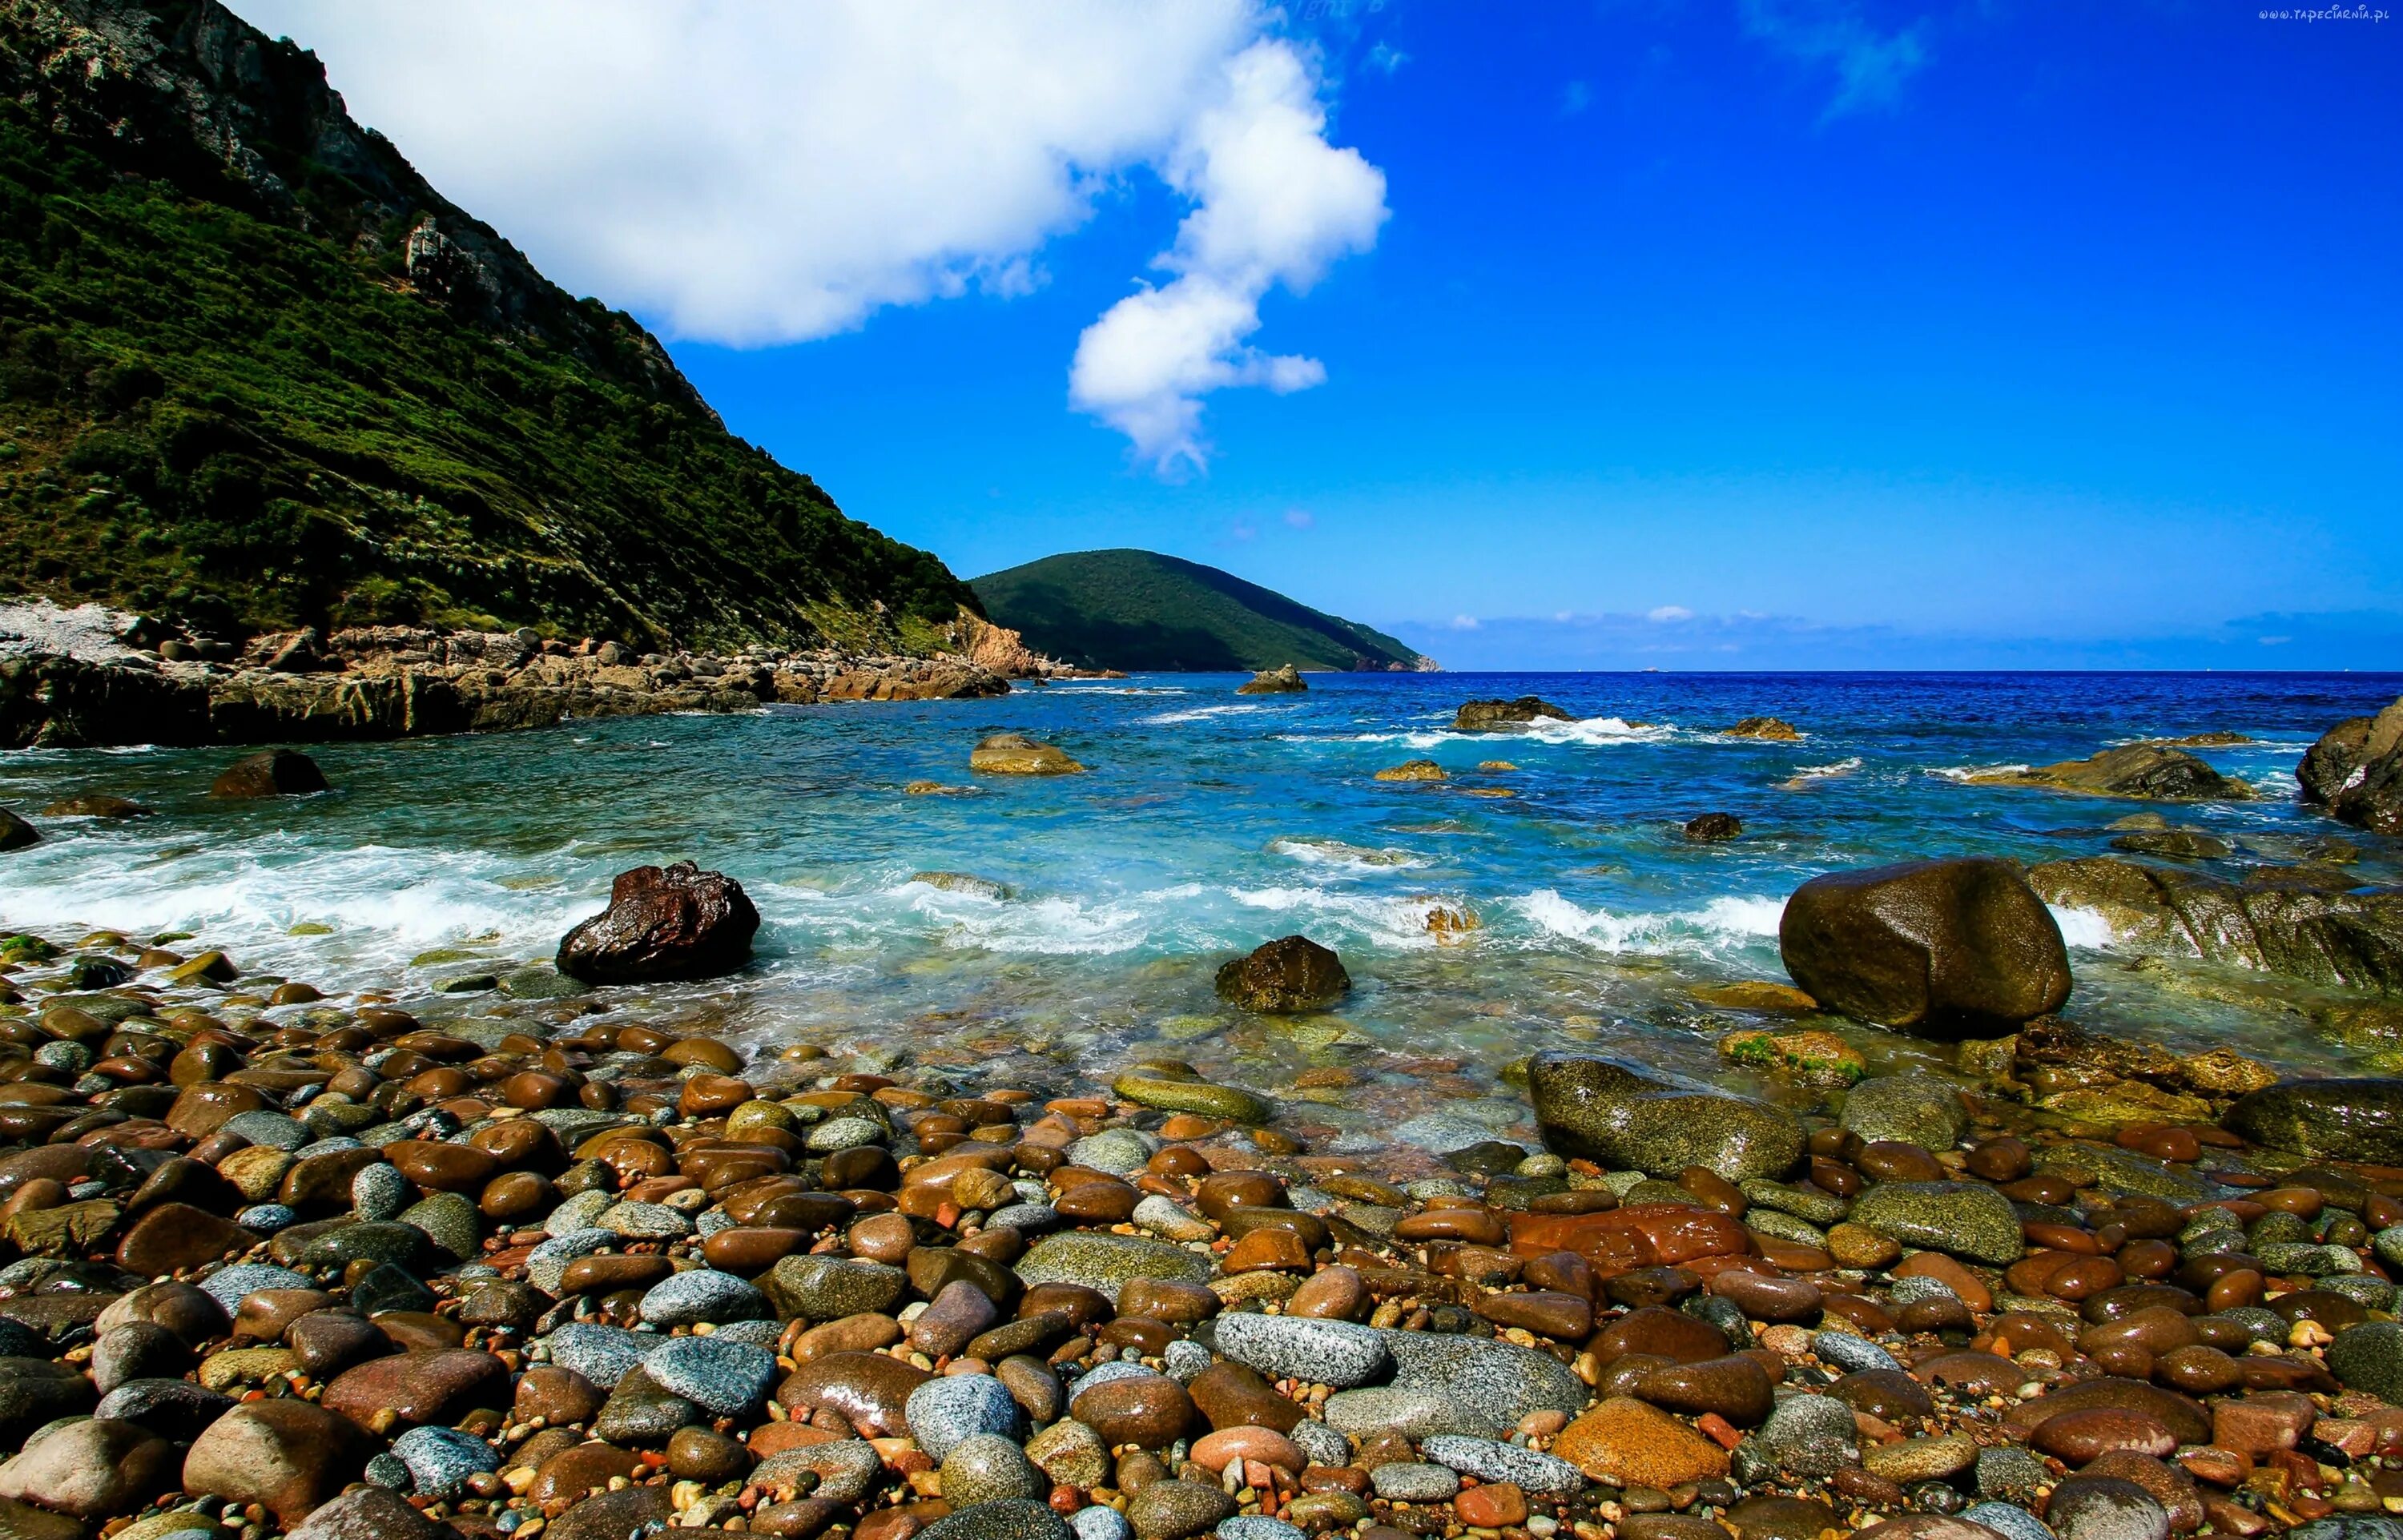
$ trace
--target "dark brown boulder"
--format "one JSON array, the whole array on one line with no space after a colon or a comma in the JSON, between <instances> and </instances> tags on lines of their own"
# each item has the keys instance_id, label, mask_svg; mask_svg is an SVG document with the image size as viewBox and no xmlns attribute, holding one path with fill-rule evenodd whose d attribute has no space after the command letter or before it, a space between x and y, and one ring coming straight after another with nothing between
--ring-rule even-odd
<instances>
[{"instance_id":1,"label":"dark brown boulder","mask_svg":"<svg viewBox=\"0 0 2403 1540\"><path fill-rule=\"evenodd\" d=\"M738 882L720 873L702 871L688 860L667 867L643 867L620 874L614 880L608 909L574 928L562 941L555 963L560 972L590 983L618 983L711 977L735 971L748 961L760 916Z\"/></svg>"},{"instance_id":2,"label":"dark brown boulder","mask_svg":"<svg viewBox=\"0 0 2403 1540\"><path fill-rule=\"evenodd\" d=\"M1336 952L1299 936L1289 936L1262 945L1244 957L1223 964L1215 977L1216 993L1245 1009L1265 1013L1286 1014L1326 1009L1335 1004L1352 987L1349 977Z\"/></svg>"},{"instance_id":3,"label":"dark brown boulder","mask_svg":"<svg viewBox=\"0 0 2403 1540\"><path fill-rule=\"evenodd\" d=\"M329 786L318 765L307 756L294 751L278 749L245 756L219 774L212 784L210 796L222 798L254 798L325 792Z\"/></svg>"},{"instance_id":4,"label":"dark brown boulder","mask_svg":"<svg viewBox=\"0 0 2403 1540\"><path fill-rule=\"evenodd\" d=\"M2340 820L2386 835L2403 835L2403 698L2372 717L2351 718L2331 728L2309 749L2297 770L2303 802L2323 807Z\"/></svg>"},{"instance_id":5,"label":"dark brown boulder","mask_svg":"<svg viewBox=\"0 0 2403 1540\"><path fill-rule=\"evenodd\" d=\"M1454 731L1485 731L1542 719L1568 721L1575 719L1569 712L1533 695L1508 700L1472 700L1458 708L1453 725Z\"/></svg>"},{"instance_id":6,"label":"dark brown boulder","mask_svg":"<svg viewBox=\"0 0 2403 1540\"><path fill-rule=\"evenodd\" d=\"M1827 1007L1864 1020L1941 1038L1991 1034L2061 1008L2073 986L2066 952L2057 923L2015 864L1993 857L1903 864L1824 876L1804 883L1788 900L1780 925L1781 956L1796 983Z\"/></svg>"},{"instance_id":7,"label":"dark brown boulder","mask_svg":"<svg viewBox=\"0 0 2403 1540\"><path fill-rule=\"evenodd\" d=\"M39 842L41 836L36 828L12 811L6 808L0 808L0 852L19 850Z\"/></svg>"},{"instance_id":8,"label":"dark brown boulder","mask_svg":"<svg viewBox=\"0 0 2403 1540\"><path fill-rule=\"evenodd\" d=\"M1713 812L1701 815L1685 823L1682 831L1688 840L1697 842L1716 842L1733 839L1741 836L1743 828L1741 819L1729 812Z\"/></svg>"}]
</instances>

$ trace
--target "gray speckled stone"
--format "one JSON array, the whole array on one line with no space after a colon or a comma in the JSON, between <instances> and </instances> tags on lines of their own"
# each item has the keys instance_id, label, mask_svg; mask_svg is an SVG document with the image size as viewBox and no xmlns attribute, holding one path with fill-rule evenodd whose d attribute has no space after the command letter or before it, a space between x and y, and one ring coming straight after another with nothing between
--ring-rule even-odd
<instances>
[{"instance_id":1,"label":"gray speckled stone","mask_svg":"<svg viewBox=\"0 0 2403 1540\"><path fill-rule=\"evenodd\" d=\"M1477 1408L1483 1420L1506 1431L1535 1411L1555 1410L1573 1416L1586 1406L1587 1388L1569 1368L1549 1354L1490 1339L1387 1330L1379 1332L1396 1367L1392 1383L1396 1388L1435 1390ZM1462 1427L1429 1429L1478 1436L1496 1436L1483 1428Z\"/></svg>"},{"instance_id":2,"label":"gray speckled stone","mask_svg":"<svg viewBox=\"0 0 2403 1540\"><path fill-rule=\"evenodd\" d=\"M398 1215L398 1221L423 1231L437 1248L455 1259L465 1260L481 1255L482 1218L475 1201L459 1193L439 1192L410 1205Z\"/></svg>"},{"instance_id":3,"label":"gray speckled stone","mask_svg":"<svg viewBox=\"0 0 2403 1540\"><path fill-rule=\"evenodd\" d=\"M1975 1487L1979 1495L1989 1500L2025 1507L2040 1500L2041 1492L2051 1486L2054 1479L2045 1461L2022 1447L1998 1446L1981 1450L1975 1465Z\"/></svg>"},{"instance_id":4,"label":"gray speckled stone","mask_svg":"<svg viewBox=\"0 0 2403 1540\"><path fill-rule=\"evenodd\" d=\"M1441 1464L1395 1462L1378 1466L1370 1475L1379 1497L1391 1501L1431 1503L1448 1500L1459 1492L1458 1474Z\"/></svg>"},{"instance_id":5,"label":"gray speckled stone","mask_svg":"<svg viewBox=\"0 0 2403 1540\"><path fill-rule=\"evenodd\" d=\"M1906 1304L1926 1299L1957 1298L1957 1293L1950 1284L1938 1278L1913 1276L1894 1279L1889 1289L1890 1297L1897 1304Z\"/></svg>"},{"instance_id":6,"label":"gray speckled stone","mask_svg":"<svg viewBox=\"0 0 2403 1540\"><path fill-rule=\"evenodd\" d=\"M1181 1339L1169 1343L1163 1354L1164 1368L1170 1377L1187 1384L1210 1367L1215 1359L1209 1350L1191 1340Z\"/></svg>"},{"instance_id":7,"label":"gray speckled stone","mask_svg":"<svg viewBox=\"0 0 2403 1540\"><path fill-rule=\"evenodd\" d=\"M991 1213L985 1220L985 1228L1011 1228L1025 1232L1046 1231L1058 1228L1062 1219L1055 1209L1045 1203L1019 1202L1005 1206Z\"/></svg>"},{"instance_id":8,"label":"gray speckled stone","mask_svg":"<svg viewBox=\"0 0 2403 1540\"><path fill-rule=\"evenodd\" d=\"M2403 1404L2403 1323L2388 1321L2358 1324L2338 1333L2324 1353L2328 1368L2347 1387L2369 1392L2393 1404Z\"/></svg>"},{"instance_id":9,"label":"gray speckled stone","mask_svg":"<svg viewBox=\"0 0 2403 1540\"><path fill-rule=\"evenodd\" d=\"M1157 1137L1133 1129L1109 1129L1073 1142L1067 1151L1070 1162L1124 1176L1141 1171L1160 1146Z\"/></svg>"},{"instance_id":10,"label":"gray speckled stone","mask_svg":"<svg viewBox=\"0 0 2403 1540\"><path fill-rule=\"evenodd\" d=\"M1994 1531L2008 1540L2056 1540L2052 1530L2028 1509L2013 1504L1989 1500L1970 1505L1958 1517ZM2392 1540L2403 1540L2402 1532Z\"/></svg>"},{"instance_id":11,"label":"gray speckled stone","mask_svg":"<svg viewBox=\"0 0 2403 1540\"><path fill-rule=\"evenodd\" d=\"M720 1324L711 1335L715 1340L738 1342L772 1351L782 1337L784 1323L771 1318Z\"/></svg>"},{"instance_id":12,"label":"gray speckled stone","mask_svg":"<svg viewBox=\"0 0 2403 1540\"><path fill-rule=\"evenodd\" d=\"M782 1451L771 1457L774 1468L764 1462L753 1478L771 1485L774 1470L807 1471L819 1478L813 1494L845 1503L859 1501L882 1475L882 1464L874 1447L860 1439L846 1439Z\"/></svg>"},{"instance_id":13,"label":"gray speckled stone","mask_svg":"<svg viewBox=\"0 0 2403 1540\"><path fill-rule=\"evenodd\" d=\"M1099 1504L1092 1504L1079 1510L1067 1520L1076 1540L1132 1540L1132 1531L1123 1515L1114 1509Z\"/></svg>"},{"instance_id":14,"label":"gray speckled stone","mask_svg":"<svg viewBox=\"0 0 2403 1540\"><path fill-rule=\"evenodd\" d=\"M394 1441L392 1452L407 1465L416 1491L435 1498L448 1498L464 1490L470 1476L499 1469L498 1454L482 1439L450 1427L422 1426L409 1430Z\"/></svg>"},{"instance_id":15,"label":"gray speckled stone","mask_svg":"<svg viewBox=\"0 0 2403 1540\"><path fill-rule=\"evenodd\" d=\"M707 1322L713 1324L758 1319L774 1314L766 1296L744 1280L729 1273L704 1268L677 1272L650 1288L643 1297L638 1311L643 1321L664 1328Z\"/></svg>"},{"instance_id":16,"label":"gray speckled stone","mask_svg":"<svg viewBox=\"0 0 2403 1540\"><path fill-rule=\"evenodd\" d=\"M882 1143L885 1130L868 1118L853 1117L833 1118L812 1129L806 1137L807 1147L813 1153L828 1155L844 1149Z\"/></svg>"},{"instance_id":17,"label":"gray speckled stone","mask_svg":"<svg viewBox=\"0 0 2403 1540\"><path fill-rule=\"evenodd\" d=\"M693 1228L691 1219L681 1212L662 1203L621 1201L604 1211L598 1221L600 1227L632 1240L674 1240L689 1235Z\"/></svg>"},{"instance_id":18,"label":"gray speckled stone","mask_svg":"<svg viewBox=\"0 0 2403 1540\"><path fill-rule=\"evenodd\" d=\"M1511 1482L1533 1495L1567 1495L1581 1491L1586 1481L1580 1470L1563 1459L1501 1441L1449 1436L1435 1436L1423 1440L1420 1452L1428 1460L1485 1482Z\"/></svg>"},{"instance_id":19,"label":"gray speckled stone","mask_svg":"<svg viewBox=\"0 0 2403 1540\"><path fill-rule=\"evenodd\" d=\"M544 1228L548 1234L556 1238L599 1228L599 1217L619 1200L614 1192L596 1188L573 1195L561 1202L545 1220Z\"/></svg>"},{"instance_id":20,"label":"gray speckled stone","mask_svg":"<svg viewBox=\"0 0 2403 1540\"><path fill-rule=\"evenodd\" d=\"M1049 1495L1050 1480L1033 1465L1016 1441L997 1434L980 1434L965 1438L951 1448L940 1464L942 1495L955 1509L1007 1499L1039 1499Z\"/></svg>"},{"instance_id":21,"label":"gray speckled stone","mask_svg":"<svg viewBox=\"0 0 2403 1540\"><path fill-rule=\"evenodd\" d=\"M199 1287L232 1314L242 1297L251 1293L267 1289L313 1288L313 1281L294 1269L265 1263L238 1263L223 1268L199 1282Z\"/></svg>"},{"instance_id":22,"label":"gray speckled stone","mask_svg":"<svg viewBox=\"0 0 2403 1540\"><path fill-rule=\"evenodd\" d=\"M1854 1200L1850 1221L1902 1244L1929 1248L1998 1267L2019 1261L2025 1251L2019 1214L2000 1190L1979 1182L1891 1182L1868 1188Z\"/></svg>"},{"instance_id":23,"label":"gray speckled stone","mask_svg":"<svg viewBox=\"0 0 2403 1540\"><path fill-rule=\"evenodd\" d=\"M921 1532L922 1540L1074 1540L1076 1532L1044 1503L1023 1498L1005 1498L976 1504L935 1521Z\"/></svg>"},{"instance_id":24,"label":"gray speckled stone","mask_svg":"<svg viewBox=\"0 0 2403 1540\"><path fill-rule=\"evenodd\" d=\"M547 1346L550 1362L575 1370L601 1387L612 1386L641 1363L646 1353L657 1345L660 1339L622 1328L591 1322L570 1322L540 1339Z\"/></svg>"},{"instance_id":25,"label":"gray speckled stone","mask_svg":"<svg viewBox=\"0 0 2403 1540\"><path fill-rule=\"evenodd\" d=\"M1014 1269L1026 1285L1053 1282L1075 1283L1096 1288L1113 1299L1126 1282L1138 1276L1200 1284L1208 1282L1212 1264L1206 1256L1161 1242L1096 1231L1069 1231L1044 1238L1022 1256Z\"/></svg>"},{"instance_id":26,"label":"gray speckled stone","mask_svg":"<svg viewBox=\"0 0 2403 1540\"><path fill-rule=\"evenodd\" d=\"M1449 1434L1489 1438L1506 1436L1517 1420L1500 1421L1458 1397L1442 1391L1386 1385L1337 1392L1324 1405L1325 1421L1331 1429L1357 1437L1391 1431L1417 1442L1431 1435Z\"/></svg>"},{"instance_id":27,"label":"gray speckled stone","mask_svg":"<svg viewBox=\"0 0 2403 1540\"><path fill-rule=\"evenodd\" d=\"M1215 1341L1220 1354L1271 1377L1290 1377L1305 1382L1349 1389L1375 1378L1389 1360L1385 1346L1375 1330L1342 1321L1233 1312L1216 1318Z\"/></svg>"},{"instance_id":28,"label":"gray speckled stone","mask_svg":"<svg viewBox=\"0 0 2403 1540\"><path fill-rule=\"evenodd\" d=\"M1829 1397L1799 1394L1779 1403L1756 1435L1746 1442L1755 1445L1771 1468L1804 1477L1826 1477L1859 1462L1858 1435L1852 1408Z\"/></svg>"},{"instance_id":29,"label":"gray speckled stone","mask_svg":"<svg viewBox=\"0 0 2403 1540\"><path fill-rule=\"evenodd\" d=\"M1839 1126L1866 1141L1897 1141L1916 1145L1932 1151L1951 1150L1967 1130L1967 1117L1956 1088L1924 1073L1869 1077L1854 1086L1845 1097Z\"/></svg>"},{"instance_id":30,"label":"gray speckled stone","mask_svg":"<svg viewBox=\"0 0 2403 1540\"><path fill-rule=\"evenodd\" d=\"M920 1385L905 1402L904 1416L921 1449L938 1463L963 1441L984 1433L1016 1437L1023 1432L1023 1414L1005 1385L992 1375L972 1374L939 1377Z\"/></svg>"},{"instance_id":31,"label":"gray speckled stone","mask_svg":"<svg viewBox=\"0 0 2403 1540\"><path fill-rule=\"evenodd\" d=\"M235 1222L243 1228L263 1235L271 1235L299 1221L298 1212L284 1204L270 1202L244 1207L234 1215Z\"/></svg>"},{"instance_id":32,"label":"gray speckled stone","mask_svg":"<svg viewBox=\"0 0 2403 1540\"><path fill-rule=\"evenodd\" d=\"M1284 1520L1261 1515L1238 1515L1221 1521L1214 1532L1218 1540L1304 1540L1304 1531Z\"/></svg>"},{"instance_id":33,"label":"gray speckled stone","mask_svg":"<svg viewBox=\"0 0 2403 1540\"><path fill-rule=\"evenodd\" d=\"M1287 1435L1313 1464L1332 1468L1349 1464L1353 1454L1349 1440L1341 1434L1322 1421L1305 1417Z\"/></svg>"},{"instance_id":34,"label":"gray speckled stone","mask_svg":"<svg viewBox=\"0 0 2403 1540\"><path fill-rule=\"evenodd\" d=\"M222 1130L238 1135L253 1145L269 1146L293 1152L310 1142L311 1131L299 1120L278 1112L259 1110L236 1115L221 1125Z\"/></svg>"},{"instance_id":35,"label":"gray speckled stone","mask_svg":"<svg viewBox=\"0 0 2403 1540\"><path fill-rule=\"evenodd\" d=\"M363 1167L354 1176L351 1190L353 1211L356 1217L365 1220L391 1220L396 1218L410 1201L411 1185L404 1174L388 1162Z\"/></svg>"},{"instance_id":36,"label":"gray speckled stone","mask_svg":"<svg viewBox=\"0 0 2403 1540\"><path fill-rule=\"evenodd\" d=\"M655 1347L643 1358L644 1370L662 1388L718 1416L737 1416L762 1405L779 1375L774 1353L765 1349L713 1335L704 1337L674 1337Z\"/></svg>"}]
</instances>

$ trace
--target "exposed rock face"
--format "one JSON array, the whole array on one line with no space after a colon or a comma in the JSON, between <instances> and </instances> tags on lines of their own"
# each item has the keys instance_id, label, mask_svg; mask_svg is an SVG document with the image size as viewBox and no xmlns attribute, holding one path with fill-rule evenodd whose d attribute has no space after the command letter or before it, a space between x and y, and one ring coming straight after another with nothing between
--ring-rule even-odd
<instances>
[{"instance_id":1,"label":"exposed rock face","mask_svg":"<svg viewBox=\"0 0 2403 1540\"><path fill-rule=\"evenodd\" d=\"M971 772L989 774L1029 775L1053 775L1080 773L1086 767L1055 746L1040 742L1015 733L992 734L979 742L969 756Z\"/></svg>"},{"instance_id":2,"label":"exposed rock face","mask_svg":"<svg viewBox=\"0 0 2403 1540\"><path fill-rule=\"evenodd\" d=\"M1570 713L1535 696L1524 696L1512 700L1475 700L1465 702L1458 709L1453 725L1455 731L1488 731L1541 719L1574 720Z\"/></svg>"},{"instance_id":3,"label":"exposed rock face","mask_svg":"<svg viewBox=\"0 0 2403 1540\"><path fill-rule=\"evenodd\" d=\"M2385 835L2403 835L2403 698L2372 717L2352 718L2329 729L2308 750L2297 771L2303 801L2324 807L2338 819Z\"/></svg>"},{"instance_id":4,"label":"exposed rock face","mask_svg":"<svg viewBox=\"0 0 2403 1540\"><path fill-rule=\"evenodd\" d=\"M2248 784L2222 775L2192 754L2158 744L2139 743L2104 750L2084 760L2067 761L2027 769L1979 772L1966 778L1971 784L2038 787L2089 795L2155 800L2250 800L2257 795Z\"/></svg>"},{"instance_id":5,"label":"exposed rock face","mask_svg":"<svg viewBox=\"0 0 2403 1540\"><path fill-rule=\"evenodd\" d=\"M614 880L608 909L576 926L563 940L555 962L559 971L591 983L619 983L710 977L737 970L748 960L760 916L739 884L718 872L703 872L688 860L667 867L643 867L620 874Z\"/></svg>"},{"instance_id":6,"label":"exposed rock face","mask_svg":"<svg viewBox=\"0 0 2403 1540\"><path fill-rule=\"evenodd\" d=\"M1764 1102L1681 1087L1651 1076L1619 1061L1565 1052L1546 1052L1535 1055L1528 1066L1528 1091L1547 1145L1558 1153L1670 1177L1693 1165L1705 1166L1729 1181L1781 1174L1801 1157L1803 1131L1791 1115Z\"/></svg>"},{"instance_id":7,"label":"exposed rock face","mask_svg":"<svg viewBox=\"0 0 2403 1540\"><path fill-rule=\"evenodd\" d=\"M1351 978L1334 951L1298 935L1268 942L1244 957L1223 964L1215 979L1218 995L1249 1010L1274 1015L1327 1009L1351 989Z\"/></svg>"},{"instance_id":8,"label":"exposed rock face","mask_svg":"<svg viewBox=\"0 0 2403 1540\"><path fill-rule=\"evenodd\" d=\"M951 630L960 656L972 665L1006 678L1049 678L1072 674L1074 671L1036 653L1025 645L1021 631L994 624L963 607Z\"/></svg>"},{"instance_id":9,"label":"exposed rock face","mask_svg":"<svg viewBox=\"0 0 2403 1540\"><path fill-rule=\"evenodd\" d=\"M1796 982L1827 1007L1861 1020L1940 1038L1985 1034L2055 1011L2066 1001L2073 982L2058 925L2015 864L1991 857L1912 863L1823 876L1804 883L1789 899L1779 927L1781 954Z\"/></svg>"},{"instance_id":10,"label":"exposed rock face","mask_svg":"<svg viewBox=\"0 0 2403 1540\"><path fill-rule=\"evenodd\" d=\"M2242 886L2193 872L2158 867L2107 857L2091 857L2044 863L2028 871L2030 884L2049 904L2099 913L2118 936L2152 948L2329 985L2403 995L2403 892L2353 892L2341 887L2253 879Z\"/></svg>"},{"instance_id":11,"label":"exposed rock face","mask_svg":"<svg viewBox=\"0 0 2403 1540\"><path fill-rule=\"evenodd\" d=\"M211 797L243 799L312 794L328 790L328 784L320 768L308 756L292 751L278 749L246 756L220 773L211 784Z\"/></svg>"},{"instance_id":12,"label":"exposed rock face","mask_svg":"<svg viewBox=\"0 0 2403 1540\"><path fill-rule=\"evenodd\" d=\"M1803 736L1793 725L1773 716L1750 716L1743 719L1725 730L1725 736L1781 742L1798 741Z\"/></svg>"},{"instance_id":13,"label":"exposed rock face","mask_svg":"<svg viewBox=\"0 0 2403 1540\"><path fill-rule=\"evenodd\" d=\"M2257 1144L2318 1158L2352 1160L2385 1165L2403 1164L2403 1081L2381 1077L2285 1081L2243 1096L2230 1110L2225 1126Z\"/></svg>"},{"instance_id":14,"label":"exposed rock face","mask_svg":"<svg viewBox=\"0 0 2403 1540\"><path fill-rule=\"evenodd\" d=\"M1308 687L1295 665L1288 663L1275 669L1257 672L1252 679L1237 687L1237 695L1249 695L1303 692Z\"/></svg>"},{"instance_id":15,"label":"exposed rock face","mask_svg":"<svg viewBox=\"0 0 2403 1540\"><path fill-rule=\"evenodd\" d=\"M101 746L138 742L175 744L356 741L552 726L564 720L683 712L750 712L765 705L844 701L986 698L1008 693L1007 678L969 659L768 649L738 654L633 654L618 643L550 643L531 632L445 632L419 628L380 627L336 631L302 673L268 666L293 645L293 636L258 639L273 647L267 657L220 662L189 658L193 645L169 640L157 657L118 648L104 658L18 651L0 657L0 748Z\"/></svg>"}]
</instances>

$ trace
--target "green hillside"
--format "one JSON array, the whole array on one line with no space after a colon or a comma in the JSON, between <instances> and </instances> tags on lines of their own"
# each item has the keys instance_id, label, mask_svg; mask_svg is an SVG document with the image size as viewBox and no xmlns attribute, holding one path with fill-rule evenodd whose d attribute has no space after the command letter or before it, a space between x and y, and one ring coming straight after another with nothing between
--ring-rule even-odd
<instances>
[{"instance_id":1,"label":"green hillside","mask_svg":"<svg viewBox=\"0 0 2403 1540\"><path fill-rule=\"evenodd\" d=\"M634 320L552 286L507 242L429 187L389 142L351 121L313 55L266 38L212 0L14 0L0 7L0 590L109 602L227 634L310 623L533 624L564 633L713 646L756 641L924 647L973 595L938 560L845 518L815 483L732 436Z\"/></svg>"},{"instance_id":2,"label":"green hillside","mask_svg":"<svg viewBox=\"0 0 2403 1540\"><path fill-rule=\"evenodd\" d=\"M1309 670L1420 668L1425 661L1406 644L1376 631L1318 611L1215 568L1142 550L1116 549L1058 555L971 580L972 586L993 622L1018 630L1035 651L1081 666L1137 672L1258 670L1291 662Z\"/></svg>"}]
</instances>

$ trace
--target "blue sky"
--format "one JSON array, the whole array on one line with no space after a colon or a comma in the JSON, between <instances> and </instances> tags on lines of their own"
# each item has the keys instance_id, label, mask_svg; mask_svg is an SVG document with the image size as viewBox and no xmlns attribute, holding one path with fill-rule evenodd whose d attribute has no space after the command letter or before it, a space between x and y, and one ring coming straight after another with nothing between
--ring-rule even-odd
<instances>
[{"instance_id":1,"label":"blue sky","mask_svg":"<svg viewBox=\"0 0 2403 1540\"><path fill-rule=\"evenodd\" d=\"M1186 118L1139 125L1121 104L1059 129L1060 207L1028 205L1018 227L929 234L930 252L862 255L825 306L774 305L816 278L763 272L785 254L972 206L990 168L886 206L810 182L785 194L791 219L699 298L656 272L741 243L744 199L660 252L612 257L542 185L636 198L640 166L581 163L535 141L411 121L410 94L457 59L408 55L290 0L237 7L319 50L361 118L387 129L444 189L519 239L545 269L651 321L731 428L818 479L850 512L976 575L1061 550L1133 545L1195 558L1400 634L1454 667L2051 666L2403 667L2403 21L2265 20L2258 7L2146 0L2092 7L1736 0L1483 7L1406 0L1227 12L1162 72L1289 54L1322 122L1292 178L1332 177L1307 237L1215 249L1179 221L1278 192L1214 184L1207 92ZM1131 295L1191 280L1253 306L1213 382L1171 393L1199 422L1163 472L1159 434L1069 388L1081 337ZM909 175L950 149L879 121L876 133L791 125L812 158Z\"/></svg>"}]
</instances>

